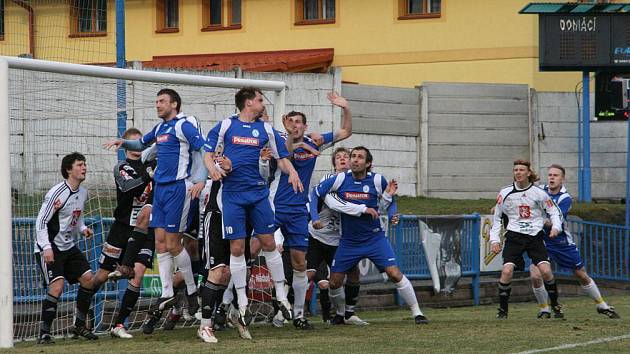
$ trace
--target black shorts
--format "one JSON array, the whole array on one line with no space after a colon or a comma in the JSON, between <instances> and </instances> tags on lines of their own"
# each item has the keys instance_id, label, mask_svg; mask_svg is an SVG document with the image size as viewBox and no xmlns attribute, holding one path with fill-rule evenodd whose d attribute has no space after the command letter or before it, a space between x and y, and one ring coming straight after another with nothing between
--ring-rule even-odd
<instances>
[{"instance_id":1,"label":"black shorts","mask_svg":"<svg viewBox=\"0 0 630 354\"><path fill-rule=\"evenodd\" d=\"M222 216L220 212L207 212L204 221L204 226L205 240L204 251L206 263L206 267L209 271L220 266L225 266L229 265L230 253L230 245L229 240L223 239L222 226Z\"/></svg>"},{"instance_id":2,"label":"black shorts","mask_svg":"<svg viewBox=\"0 0 630 354\"><path fill-rule=\"evenodd\" d=\"M101 255L99 258L99 267L110 272L114 271L117 265L122 262L128 244L128 240L132 237L134 228L133 226L126 225L115 221L112 225L106 240L103 244ZM152 268L154 249L155 251L155 239L153 229L150 229L138 255L135 262L141 263L148 268Z\"/></svg>"},{"instance_id":3,"label":"black shorts","mask_svg":"<svg viewBox=\"0 0 630 354\"><path fill-rule=\"evenodd\" d=\"M507 231L505 238L505 244L502 254L503 260L503 264L511 263L515 265L515 270L522 271L525 264L523 255L526 251L533 264L537 265L541 262L549 262L548 254L543 239L543 233L542 231L535 236L527 235L511 231Z\"/></svg>"},{"instance_id":4,"label":"black shorts","mask_svg":"<svg viewBox=\"0 0 630 354\"><path fill-rule=\"evenodd\" d=\"M337 249L337 246L328 245L320 241L313 237L310 237L308 250L306 256L307 267L307 271L317 271L319 268L321 263L325 263L326 265L331 266Z\"/></svg>"},{"instance_id":5,"label":"black shorts","mask_svg":"<svg viewBox=\"0 0 630 354\"><path fill-rule=\"evenodd\" d=\"M60 251L53 247L54 261L52 264L46 264L42 252L35 253L35 256L43 277L44 285L46 286L56 280L61 278L65 279L68 283L73 284L77 283L82 275L88 272L91 272L91 268L84 254L83 254L76 245L65 251Z\"/></svg>"}]
</instances>

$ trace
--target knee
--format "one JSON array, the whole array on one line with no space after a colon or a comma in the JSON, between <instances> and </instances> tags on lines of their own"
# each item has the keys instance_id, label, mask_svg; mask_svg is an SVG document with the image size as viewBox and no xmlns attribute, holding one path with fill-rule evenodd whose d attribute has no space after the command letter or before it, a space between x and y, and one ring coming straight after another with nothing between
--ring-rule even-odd
<instances>
[{"instance_id":1,"label":"knee","mask_svg":"<svg viewBox=\"0 0 630 354\"><path fill-rule=\"evenodd\" d=\"M510 281L512 279L513 271L513 267L510 265L504 265L501 272L501 279L506 281Z\"/></svg>"},{"instance_id":2,"label":"knee","mask_svg":"<svg viewBox=\"0 0 630 354\"><path fill-rule=\"evenodd\" d=\"M341 287L342 285L342 281L341 279L331 278L329 282L329 288L332 289L337 289Z\"/></svg>"},{"instance_id":3,"label":"knee","mask_svg":"<svg viewBox=\"0 0 630 354\"><path fill-rule=\"evenodd\" d=\"M403 274L400 271L398 267L393 266L391 267L386 268L386 274L388 275L389 279L396 283L400 282L403 278Z\"/></svg>"},{"instance_id":4,"label":"knee","mask_svg":"<svg viewBox=\"0 0 630 354\"><path fill-rule=\"evenodd\" d=\"M318 282L318 288L321 290L327 290L329 287L329 281L325 280L321 280L323 281Z\"/></svg>"},{"instance_id":5,"label":"knee","mask_svg":"<svg viewBox=\"0 0 630 354\"><path fill-rule=\"evenodd\" d=\"M59 279L48 285L48 293L56 297L60 297L62 293L64 283L64 279Z\"/></svg>"}]
</instances>

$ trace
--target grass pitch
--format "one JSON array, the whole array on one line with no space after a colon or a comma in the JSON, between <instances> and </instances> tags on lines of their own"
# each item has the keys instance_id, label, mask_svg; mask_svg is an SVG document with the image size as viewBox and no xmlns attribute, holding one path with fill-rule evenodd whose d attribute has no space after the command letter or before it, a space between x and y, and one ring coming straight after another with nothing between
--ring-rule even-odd
<instances>
[{"instance_id":1,"label":"grass pitch","mask_svg":"<svg viewBox=\"0 0 630 354\"><path fill-rule=\"evenodd\" d=\"M178 329L170 332L158 330L150 337L134 331L135 338L130 340L113 339L103 335L98 341L88 342L83 340L57 339L57 343L51 346L39 346L32 342L16 344L15 349L7 352L50 353L198 353L214 352L247 354L253 353L512 353L587 342L599 339L626 335L627 338L551 352L592 353L630 353L630 296L615 296L606 299L616 308L622 319L612 320L596 313L594 303L585 297L563 299L566 320L551 319L543 320L536 319L537 307L532 303L511 304L509 320L495 320L496 306L465 307L445 309L426 309L425 313L432 323L424 326L415 326L407 310L359 312L360 316L370 322L370 326L331 326L321 323L319 318L311 318L317 330L307 332L299 331L287 324L281 329L263 325L251 327L254 341L246 341L239 338L235 329L217 333L219 344L205 344L196 338L196 328Z\"/></svg>"}]
</instances>

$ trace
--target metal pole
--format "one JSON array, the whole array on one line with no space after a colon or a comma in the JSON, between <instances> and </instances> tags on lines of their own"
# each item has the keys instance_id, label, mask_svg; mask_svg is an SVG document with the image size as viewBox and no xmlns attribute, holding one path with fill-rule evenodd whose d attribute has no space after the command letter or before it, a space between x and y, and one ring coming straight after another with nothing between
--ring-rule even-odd
<instances>
[{"instance_id":1,"label":"metal pole","mask_svg":"<svg viewBox=\"0 0 630 354\"><path fill-rule=\"evenodd\" d=\"M630 118L627 122L627 146L626 175L626 187L625 208L625 224L626 228L630 227ZM626 240L628 237L628 229L626 229Z\"/></svg>"},{"instance_id":2,"label":"metal pole","mask_svg":"<svg viewBox=\"0 0 630 354\"><path fill-rule=\"evenodd\" d=\"M584 173L583 178L584 197L581 199L585 202L591 202L591 182L590 159L590 93L589 71L583 71L583 105L582 110L583 132L583 169Z\"/></svg>"},{"instance_id":3,"label":"metal pole","mask_svg":"<svg viewBox=\"0 0 630 354\"><path fill-rule=\"evenodd\" d=\"M9 348L13 347L13 313L12 242L13 238L12 228L11 209L12 205L11 194L10 128L9 115L9 69L8 62L0 57L0 131L3 132L4 138L0 140L0 164L5 167L0 171L0 180L4 181L0 187L0 233L3 242L0 246L0 289L0 348Z\"/></svg>"},{"instance_id":4,"label":"metal pole","mask_svg":"<svg viewBox=\"0 0 630 354\"><path fill-rule=\"evenodd\" d=\"M125 40L125 23L124 0L116 0L116 67L125 69L126 65ZM126 111L126 81L121 79L117 80L117 123L118 137L122 137L126 129L127 112ZM122 149L118 149L118 160L125 160L125 151Z\"/></svg>"},{"instance_id":5,"label":"metal pole","mask_svg":"<svg viewBox=\"0 0 630 354\"><path fill-rule=\"evenodd\" d=\"M581 112L578 104L577 125L578 129L577 134L577 143L578 151L577 155L578 165L578 201L583 201L584 194L584 190L583 171L582 136L582 117Z\"/></svg>"}]
</instances>

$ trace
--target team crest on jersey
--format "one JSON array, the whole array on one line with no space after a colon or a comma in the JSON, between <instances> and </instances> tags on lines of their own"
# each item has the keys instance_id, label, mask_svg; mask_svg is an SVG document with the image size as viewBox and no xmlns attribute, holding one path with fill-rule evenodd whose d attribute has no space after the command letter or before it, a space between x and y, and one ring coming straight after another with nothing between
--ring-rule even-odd
<instances>
[{"instance_id":1,"label":"team crest on jersey","mask_svg":"<svg viewBox=\"0 0 630 354\"><path fill-rule=\"evenodd\" d=\"M363 188L363 192L368 193L369 191L369 187L368 185L364 185Z\"/></svg>"},{"instance_id":2,"label":"team crest on jersey","mask_svg":"<svg viewBox=\"0 0 630 354\"><path fill-rule=\"evenodd\" d=\"M244 145L255 146L259 146L259 139L254 137L247 137L233 136L232 138L232 142L233 144Z\"/></svg>"},{"instance_id":3,"label":"team crest on jersey","mask_svg":"<svg viewBox=\"0 0 630 354\"><path fill-rule=\"evenodd\" d=\"M253 129L252 131L252 135L255 137L259 137L259 131L257 129Z\"/></svg>"},{"instance_id":4,"label":"team crest on jersey","mask_svg":"<svg viewBox=\"0 0 630 354\"><path fill-rule=\"evenodd\" d=\"M344 197L345 199L358 200L367 200L371 197L370 196L368 193L354 192L346 192L344 193Z\"/></svg>"},{"instance_id":5,"label":"team crest on jersey","mask_svg":"<svg viewBox=\"0 0 630 354\"><path fill-rule=\"evenodd\" d=\"M163 143L168 141L168 134L161 134L163 135L159 135L156 140L157 140L158 143Z\"/></svg>"}]
</instances>

